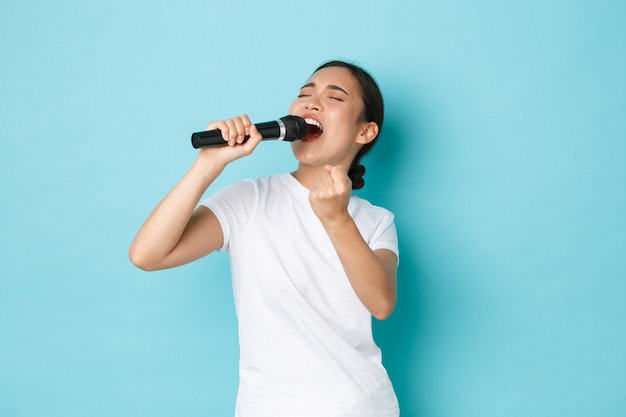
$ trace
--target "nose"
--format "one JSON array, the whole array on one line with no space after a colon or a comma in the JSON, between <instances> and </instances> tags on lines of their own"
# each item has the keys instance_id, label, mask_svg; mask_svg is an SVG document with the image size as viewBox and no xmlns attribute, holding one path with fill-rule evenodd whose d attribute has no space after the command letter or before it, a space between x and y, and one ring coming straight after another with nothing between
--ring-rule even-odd
<instances>
[{"instance_id":1,"label":"nose","mask_svg":"<svg viewBox=\"0 0 626 417\"><path fill-rule=\"evenodd\" d=\"M317 111L321 110L321 106L319 100L315 97L317 96L311 95L313 96L310 96L305 104L305 108L308 110L317 110Z\"/></svg>"}]
</instances>

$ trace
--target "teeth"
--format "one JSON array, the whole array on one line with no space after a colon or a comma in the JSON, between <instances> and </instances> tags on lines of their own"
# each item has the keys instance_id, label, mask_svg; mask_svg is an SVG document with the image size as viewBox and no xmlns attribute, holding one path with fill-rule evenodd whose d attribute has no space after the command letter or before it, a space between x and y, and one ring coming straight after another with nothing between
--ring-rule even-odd
<instances>
[{"instance_id":1,"label":"teeth","mask_svg":"<svg viewBox=\"0 0 626 417\"><path fill-rule=\"evenodd\" d=\"M307 124L312 125L317 127L321 130L323 131L323 128L320 123L315 120L315 119L310 118L306 118L304 119Z\"/></svg>"}]
</instances>

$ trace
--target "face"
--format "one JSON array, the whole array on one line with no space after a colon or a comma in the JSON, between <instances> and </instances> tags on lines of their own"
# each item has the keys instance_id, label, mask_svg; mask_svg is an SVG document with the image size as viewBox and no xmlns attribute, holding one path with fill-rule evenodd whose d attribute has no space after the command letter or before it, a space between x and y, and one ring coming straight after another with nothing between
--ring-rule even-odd
<instances>
[{"instance_id":1,"label":"face","mask_svg":"<svg viewBox=\"0 0 626 417\"><path fill-rule=\"evenodd\" d=\"M374 139L371 134L373 122L365 122L362 116L364 107L361 92L361 86L348 69L340 67L327 67L316 72L307 80L301 89L300 93L290 108L290 114L299 116L305 119L309 125L309 133L300 140L292 142L292 151L301 164L314 165L341 165L347 170L358 150L366 143Z\"/></svg>"}]
</instances>

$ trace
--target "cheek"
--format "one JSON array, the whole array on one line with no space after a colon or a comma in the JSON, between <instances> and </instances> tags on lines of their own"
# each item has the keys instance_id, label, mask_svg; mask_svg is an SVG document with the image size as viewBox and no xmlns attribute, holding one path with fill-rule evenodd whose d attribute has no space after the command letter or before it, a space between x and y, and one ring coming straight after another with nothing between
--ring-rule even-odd
<instances>
[{"instance_id":1,"label":"cheek","mask_svg":"<svg viewBox=\"0 0 626 417\"><path fill-rule=\"evenodd\" d=\"M360 116L350 109L345 108L332 114L332 118L337 125L341 127L341 129L346 130L352 130L357 124L357 122L360 118Z\"/></svg>"},{"instance_id":2,"label":"cheek","mask_svg":"<svg viewBox=\"0 0 626 417\"><path fill-rule=\"evenodd\" d=\"M298 108L298 102L297 100L293 102L292 103L289 110L289 114L294 114Z\"/></svg>"}]
</instances>

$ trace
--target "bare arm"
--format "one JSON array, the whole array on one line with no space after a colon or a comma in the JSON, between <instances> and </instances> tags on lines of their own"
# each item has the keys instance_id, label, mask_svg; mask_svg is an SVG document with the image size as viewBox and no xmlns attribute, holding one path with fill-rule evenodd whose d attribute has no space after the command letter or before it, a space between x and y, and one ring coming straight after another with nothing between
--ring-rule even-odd
<instances>
[{"instance_id":1,"label":"bare arm","mask_svg":"<svg viewBox=\"0 0 626 417\"><path fill-rule=\"evenodd\" d=\"M392 312L395 306L396 298L396 283L397 257L392 251L384 249L373 251L364 240L347 209L351 187L350 180L341 167L327 167L326 173L311 191L309 199L315 213L319 217L335 248L350 282L355 292L361 301L374 317L380 320L387 318Z\"/></svg>"},{"instance_id":2,"label":"bare arm","mask_svg":"<svg viewBox=\"0 0 626 417\"><path fill-rule=\"evenodd\" d=\"M142 225L129 249L129 256L133 264L144 270L154 270L175 267L192 261L212 252L221 246L223 241L222 229L215 215L206 207L195 208L203 194L210 185L220 174L229 162L250 154L261 140L261 136L245 115L225 121L215 122L208 125L206 129L221 129L223 137L228 138L228 146L203 148L189 171L155 208ZM247 133L251 139L242 144L243 138Z\"/></svg>"}]
</instances>

